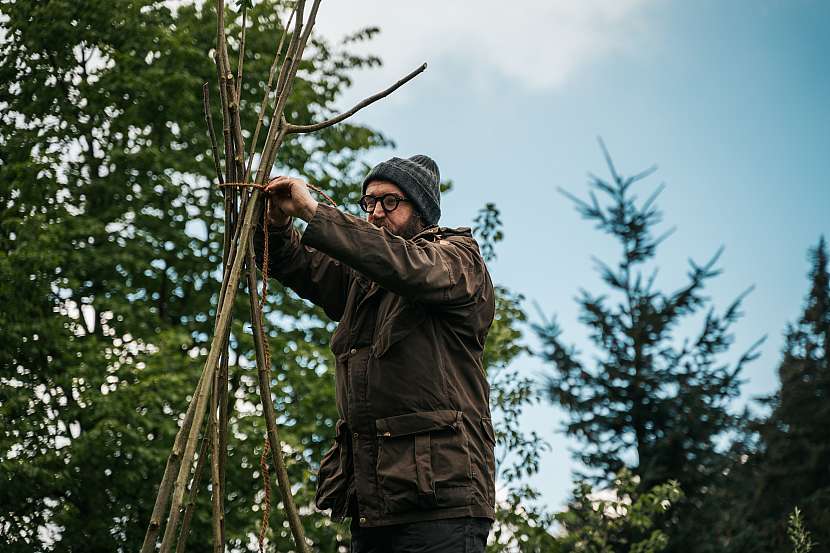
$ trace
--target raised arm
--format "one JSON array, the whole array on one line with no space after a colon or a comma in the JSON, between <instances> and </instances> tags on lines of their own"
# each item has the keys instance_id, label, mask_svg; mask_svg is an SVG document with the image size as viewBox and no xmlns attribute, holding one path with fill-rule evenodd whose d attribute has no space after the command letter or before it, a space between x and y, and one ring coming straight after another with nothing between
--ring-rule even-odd
<instances>
[{"instance_id":1,"label":"raised arm","mask_svg":"<svg viewBox=\"0 0 830 553\"><path fill-rule=\"evenodd\" d=\"M293 290L300 296L321 307L332 320L339 321L344 313L346 300L354 273L348 266L318 250L300 243L300 234L290 222L281 228L269 229L269 274ZM263 268L264 234L262 229L258 228L253 238L255 255L258 267Z\"/></svg>"},{"instance_id":2,"label":"raised arm","mask_svg":"<svg viewBox=\"0 0 830 553\"><path fill-rule=\"evenodd\" d=\"M475 302L490 284L486 269L475 242L469 232L442 237L428 231L412 239L405 239L358 217L342 212L336 208L320 204L311 197L304 181L288 177L277 177L265 188L276 200L284 213L300 217L309 222L301 241L303 246L325 254L360 273L387 289L402 296L426 303L442 304L448 307Z\"/></svg>"},{"instance_id":3,"label":"raised arm","mask_svg":"<svg viewBox=\"0 0 830 553\"><path fill-rule=\"evenodd\" d=\"M302 243L325 253L351 267L392 292L421 302L451 306L474 302L487 284L486 269L473 238L468 235L441 237L426 236L408 240L373 225L364 220L329 206L319 204L302 237Z\"/></svg>"}]
</instances>

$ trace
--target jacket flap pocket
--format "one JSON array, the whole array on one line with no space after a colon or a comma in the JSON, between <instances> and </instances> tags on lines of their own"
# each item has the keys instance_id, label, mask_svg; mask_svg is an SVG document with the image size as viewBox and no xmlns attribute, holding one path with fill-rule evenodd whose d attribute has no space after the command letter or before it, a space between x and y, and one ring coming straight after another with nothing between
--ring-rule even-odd
<instances>
[{"instance_id":1,"label":"jacket flap pocket","mask_svg":"<svg viewBox=\"0 0 830 553\"><path fill-rule=\"evenodd\" d=\"M323 455L317 474L318 482L314 501L318 509L323 510L331 508L333 518L341 520L347 513L350 488L353 484L351 476L352 470L348 465L348 457L345 453L342 441L346 425L344 419L339 419L335 425L336 435L334 445Z\"/></svg>"},{"instance_id":2,"label":"jacket flap pocket","mask_svg":"<svg viewBox=\"0 0 830 553\"><path fill-rule=\"evenodd\" d=\"M330 348L335 355L341 355L348 351L349 347L348 340L348 323L342 320L341 320L332 334L330 341Z\"/></svg>"},{"instance_id":3,"label":"jacket flap pocket","mask_svg":"<svg viewBox=\"0 0 830 553\"><path fill-rule=\"evenodd\" d=\"M485 437L493 444L496 445L496 439L491 417L481 417L481 424L483 428Z\"/></svg>"},{"instance_id":4,"label":"jacket flap pocket","mask_svg":"<svg viewBox=\"0 0 830 553\"><path fill-rule=\"evenodd\" d=\"M457 428L461 424L463 415L462 411L446 410L438 410L427 412L420 412L385 418L376 420L376 427L378 436L387 437L397 437L433 431L449 427Z\"/></svg>"}]
</instances>

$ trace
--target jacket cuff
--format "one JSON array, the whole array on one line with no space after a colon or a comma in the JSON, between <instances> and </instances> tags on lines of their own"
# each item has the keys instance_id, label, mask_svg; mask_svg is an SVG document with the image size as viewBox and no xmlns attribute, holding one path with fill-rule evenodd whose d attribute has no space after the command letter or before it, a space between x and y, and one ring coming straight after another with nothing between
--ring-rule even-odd
<instances>
[{"instance_id":1,"label":"jacket cuff","mask_svg":"<svg viewBox=\"0 0 830 553\"><path fill-rule=\"evenodd\" d=\"M279 234L284 234L292 228L294 220L291 216L286 224L277 226L269 223L268 228L268 235ZM262 220L259 220L256 225L256 230L263 233L265 229Z\"/></svg>"},{"instance_id":2,"label":"jacket cuff","mask_svg":"<svg viewBox=\"0 0 830 553\"><path fill-rule=\"evenodd\" d=\"M272 224L269 224L268 229L269 234L285 233L291 229L294 221L292 216L287 223L283 225L276 226Z\"/></svg>"}]
</instances>

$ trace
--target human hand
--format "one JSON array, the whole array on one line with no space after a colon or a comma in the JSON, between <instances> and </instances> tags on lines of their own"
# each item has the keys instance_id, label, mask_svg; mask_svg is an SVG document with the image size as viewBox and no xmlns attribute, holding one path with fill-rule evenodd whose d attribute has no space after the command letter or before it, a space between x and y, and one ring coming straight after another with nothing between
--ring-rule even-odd
<instances>
[{"instance_id":1,"label":"human hand","mask_svg":"<svg viewBox=\"0 0 830 553\"><path fill-rule=\"evenodd\" d=\"M296 216L307 222L310 221L316 211L318 202L312 198L309 192L307 183L302 179L285 176L279 176L267 183L264 189L271 203L271 223L286 225L290 216Z\"/></svg>"},{"instance_id":2,"label":"human hand","mask_svg":"<svg viewBox=\"0 0 830 553\"><path fill-rule=\"evenodd\" d=\"M280 207L276 195L266 194L266 201L268 202L267 209L268 224L272 227L285 227L291 221L292 217L284 212Z\"/></svg>"}]
</instances>

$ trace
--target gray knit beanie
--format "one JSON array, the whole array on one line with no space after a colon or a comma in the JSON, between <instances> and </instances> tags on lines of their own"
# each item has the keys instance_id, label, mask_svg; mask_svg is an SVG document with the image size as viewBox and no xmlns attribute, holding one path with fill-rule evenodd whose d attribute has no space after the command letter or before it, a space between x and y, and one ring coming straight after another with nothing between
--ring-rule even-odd
<instances>
[{"instance_id":1,"label":"gray knit beanie","mask_svg":"<svg viewBox=\"0 0 830 553\"><path fill-rule=\"evenodd\" d=\"M375 166L366 177L363 182L363 194L370 182L381 180L392 182L398 186L415 205L427 225L436 225L441 215L440 204L440 174L437 164L429 157L425 155L416 155L406 159L394 157Z\"/></svg>"}]
</instances>

